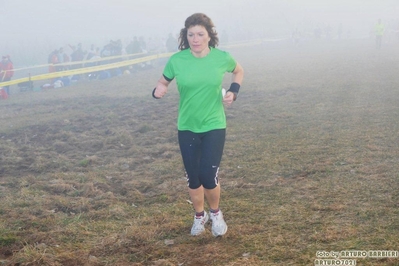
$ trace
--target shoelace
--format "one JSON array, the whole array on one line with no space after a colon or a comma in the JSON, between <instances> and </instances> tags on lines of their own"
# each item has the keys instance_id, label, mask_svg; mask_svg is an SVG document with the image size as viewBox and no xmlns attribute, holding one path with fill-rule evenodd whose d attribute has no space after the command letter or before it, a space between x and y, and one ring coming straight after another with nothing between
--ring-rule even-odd
<instances>
[{"instance_id":1,"label":"shoelace","mask_svg":"<svg viewBox=\"0 0 399 266\"><path fill-rule=\"evenodd\" d=\"M213 213L212 215L213 219L218 220L220 216L219 213L220 212L216 213Z\"/></svg>"},{"instance_id":2,"label":"shoelace","mask_svg":"<svg viewBox=\"0 0 399 266\"><path fill-rule=\"evenodd\" d=\"M199 217L195 217L196 221L196 222L200 222L200 224L204 224L205 222L205 216L201 216Z\"/></svg>"}]
</instances>

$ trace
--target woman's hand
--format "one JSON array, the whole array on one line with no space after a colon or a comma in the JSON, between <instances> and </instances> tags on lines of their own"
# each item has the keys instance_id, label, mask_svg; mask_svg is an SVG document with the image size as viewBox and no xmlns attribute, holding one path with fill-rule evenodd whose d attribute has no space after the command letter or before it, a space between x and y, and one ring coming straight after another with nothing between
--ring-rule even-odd
<instances>
[{"instance_id":1,"label":"woman's hand","mask_svg":"<svg viewBox=\"0 0 399 266\"><path fill-rule=\"evenodd\" d=\"M158 83L156 87L154 92L154 96L157 98L161 98L167 93L167 89L168 87L163 84L159 83Z\"/></svg>"},{"instance_id":2,"label":"woman's hand","mask_svg":"<svg viewBox=\"0 0 399 266\"><path fill-rule=\"evenodd\" d=\"M229 91L227 91L223 99L223 104L227 107L231 105L234 100L235 96L236 97L234 93Z\"/></svg>"},{"instance_id":3,"label":"woman's hand","mask_svg":"<svg viewBox=\"0 0 399 266\"><path fill-rule=\"evenodd\" d=\"M168 86L170 82L168 81L162 76L157 83L157 84L153 92L153 96L158 99L163 97L167 92Z\"/></svg>"}]
</instances>

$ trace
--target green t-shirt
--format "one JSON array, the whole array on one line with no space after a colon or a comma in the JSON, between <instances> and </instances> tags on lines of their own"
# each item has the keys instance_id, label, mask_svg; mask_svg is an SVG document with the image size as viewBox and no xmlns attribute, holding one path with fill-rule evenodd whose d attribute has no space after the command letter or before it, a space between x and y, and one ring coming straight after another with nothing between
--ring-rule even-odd
<instances>
[{"instance_id":1,"label":"green t-shirt","mask_svg":"<svg viewBox=\"0 0 399 266\"><path fill-rule=\"evenodd\" d=\"M212 48L206 57L198 58L192 55L189 48L173 54L165 66L163 75L170 80L175 78L180 96L178 120L177 124L178 130L188 130L197 133L205 132L216 129L222 129L226 128L226 119L223 106L221 88L225 72L233 72L236 66L236 62L228 52L222 51L216 48Z\"/></svg>"}]
</instances>

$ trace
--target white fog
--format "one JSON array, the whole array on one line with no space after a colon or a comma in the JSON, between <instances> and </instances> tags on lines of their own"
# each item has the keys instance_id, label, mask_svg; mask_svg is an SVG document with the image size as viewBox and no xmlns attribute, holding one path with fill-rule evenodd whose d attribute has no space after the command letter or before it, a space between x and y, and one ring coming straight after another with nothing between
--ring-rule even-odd
<instances>
[{"instance_id":1,"label":"white fog","mask_svg":"<svg viewBox=\"0 0 399 266\"><path fill-rule=\"evenodd\" d=\"M261 38L277 38L290 36L293 30L298 29L304 32L312 32L315 27L324 27L328 25L335 31L341 23L345 31L353 37L367 37L377 19L381 18L386 25L397 28L399 5L396 0L353 0L349 1L339 0L320 1L312 0L238 0L234 1L220 0L187 1L175 0L166 1L156 0L137 1L125 0L100 0L96 1L64 0L38 0L34 1L18 0L0 0L0 15L2 19L2 37L0 41L0 53L11 55L15 67L45 63L49 52L55 49L81 43L84 49L88 49L91 44L101 47L111 40L120 39L124 46L135 36L166 38L169 33L178 34L184 23L185 18L196 12L203 12L212 18L219 33L223 32L228 34L230 42Z\"/></svg>"}]
</instances>

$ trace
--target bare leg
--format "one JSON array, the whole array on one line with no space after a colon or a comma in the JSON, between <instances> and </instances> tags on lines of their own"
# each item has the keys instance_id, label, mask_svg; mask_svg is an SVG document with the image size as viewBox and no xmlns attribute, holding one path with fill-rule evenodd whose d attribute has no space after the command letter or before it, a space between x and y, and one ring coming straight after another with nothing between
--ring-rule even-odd
<instances>
[{"instance_id":1,"label":"bare leg","mask_svg":"<svg viewBox=\"0 0 399 266\"><path fill-rule=\"evenodd\" d=\"M220 188L220 184L219 184L213 189L204 189L204 191L205 197L211 209L216 210L218 207L219 209L220 195L221 190Z\"/></svg>"},{"instance_id":2,"label":"bare leg","mask_svg":"<svg viewBox=\"0 0 399 266\"><path fill-rule=\"evenodd\" d=\"M204 195L211 209L215 209L219 208L220 196L220 184L219 184L213 189L204 189L201 185L199 188L195 189L190 189L189 187L189 193L191 200L193 203L194 210L197 212L202 212L204 209Z\"/></svg>"},{"instance_id":3,"label":"bare leg","mask_svg":"<svg viewBox=\"0 0 399 266\"><path fill-rule=\"evenodd\" d=\"M194 209L196 212L200 212L204 211L204 189L201 185L199 188L195 189L193 189L189 188L189 193L191 200L193 204Z\"/></svg>"}]
</instances>

